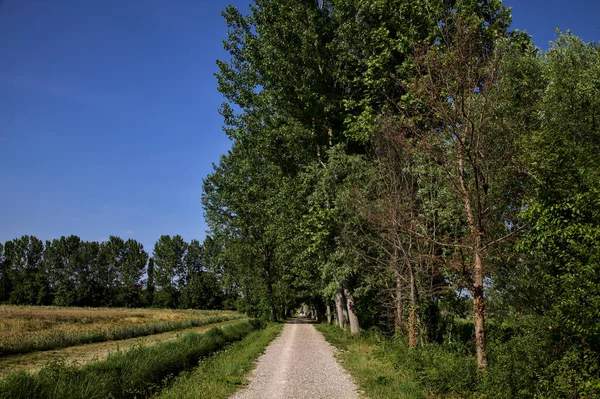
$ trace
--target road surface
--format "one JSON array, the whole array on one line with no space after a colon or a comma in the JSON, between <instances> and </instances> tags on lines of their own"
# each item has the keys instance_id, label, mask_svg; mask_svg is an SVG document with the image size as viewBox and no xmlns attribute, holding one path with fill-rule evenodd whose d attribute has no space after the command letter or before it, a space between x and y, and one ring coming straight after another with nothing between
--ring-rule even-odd
<instances>
[{"instance_id":1,"label":"road surface","mask_svg":"<svg viewBox=\"0 0 600 399\"><path fill-rule=\"evenodd\" d=\"M323 336L310 323L306 323L303 317L292 321L285 325L281 335L270 344L263 355L259 358L257 367L253 372L250 378L250 385L245 389L233 395L231 399L322 399L326 398L343 399L359 399L358 389L351 377L336 361L333 354L334 348L326 342Z\"/></svg>"}]
</instances>

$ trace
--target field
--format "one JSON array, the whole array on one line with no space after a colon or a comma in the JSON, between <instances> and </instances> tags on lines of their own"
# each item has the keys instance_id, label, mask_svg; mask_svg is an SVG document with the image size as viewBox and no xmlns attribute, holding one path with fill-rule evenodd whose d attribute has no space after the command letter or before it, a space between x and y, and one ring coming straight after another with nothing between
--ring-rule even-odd
<instances>
[{"instance_id":1,"label":"field","mask_svg":"<svg viewBox=\"0 0 600 399\"><path fill-rule=\"evenodd\" d=\"M205 370L201 374L227 373L227 381L236 380L233 384L213 384L205 389L208 396L237 389L244 373L251 368L256 357L281 328L281 325L272 325L264 332L265 325L248 319L239 313L227 311L140 309L76 308L12 306L0 306L0 398L29 398L33 397L58 398L151 397L169 387L180 373L196 371L206 357L210 357L210 373ZM230 344L243 339L245 344L223 352ZM182 379L177 385L178 389L186 388L182 382L198 383L195 379ZM222 365L214 368L215 357L210 355L219 352Z\"/></svg>"},{"instance_id":2,"label":"field","mask_svg":"<svg viewBox=\"0 0 600 399\"><path fill-rule=\"evenodd\" d=\"M181 373L195 370L210 356L225 348L232 343L243 339L250 334L265 327L261 322L252 321L236 321L221 327L215 327L203 333L189 333L178 339L151 346L136 346L125 352L115 352L110 354L106 360L90 363L80 367L62 363L51 363L43 367L37 373L25 372L10 373L0 380L0 399L61 398L101 399L108 398L145 398L154 397L170 385ZM260 340L258 347L246 339L244 347L254 348L251 352L241 355L236 351L223 353L236 355L235 363L242 366L235 371L223 368L222 373L226 373L232 380L237 381L242 377L241 373L250 368L248 364L269 341L262 335L253 334L252 341ZM207 387L207 390L222 391L223 386ZM222 364L227 365L232 363L225 358ZM239 384L234 384L229 390L239 388ZM209 392L206 392L207 397L216 397Z\"/></svg>"},{"instance_id":3,"label":"field","mask_svg":"<svg viewBox=\"0 0 600 399\"><path fill-rule=\"evenodd\" d=\"M2 306L0 308L0 358L10 355L50 349L66 348L72 346L112 340L120 340L217 323L243 317L235 312L223 311L146 309L71 308L15 306Z\"/></svg>"}]
</instances>

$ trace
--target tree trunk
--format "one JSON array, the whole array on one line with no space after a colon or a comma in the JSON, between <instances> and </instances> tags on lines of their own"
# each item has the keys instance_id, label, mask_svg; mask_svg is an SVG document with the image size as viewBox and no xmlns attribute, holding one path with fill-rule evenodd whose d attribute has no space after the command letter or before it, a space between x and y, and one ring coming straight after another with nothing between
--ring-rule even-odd
<instances>
[{"instance_id":1,"label":"tree trunk","mask_svg":"<svg viewBox=\"0 0 600 399\"><path fill-rule=\"evenodd\" d=\"M474 258L474 281L472 289L472 293L474 301L474 321L476 344L478 368L480 372L486 369L487 365L487 361L485 335L485 306L483 292L483 282L484 274L482 256L482 246L481 242L483 230L477 223L474 216L467 186L463 162L462 148L460 148L458 161L459 177L462 192L465 211L473 243L472 250Z\"/></svg>"},{"instance_id":2,"label":"tree trunk","mask_svg":"<svg viewBox=\"0 0 600 399\"><path fill-rule=\"evenodd\" d=\"M268 281L267 286L267 290L268 300L270 311L270 318L272 322L276 322L277 320L277 314L276 310L274 297L272 283Z\"/></svg>"},{"instance_id":3,"label":"tree trunk","mask_svg":"<svg viewBox=\"0 0 600 399\"><path fill-rule=\"evenodd\" d=\"M337 321L340 328L345 329L346 324L345 311L345 306L346 306L343 294L341 289L339 289L335 297L337 317Z\"/></svg>"},{"instance_id":4,"label":"tree trunk","mask_svg":"<svg viewBox=\"0 0 600 399\"><path fill-rule=\"evenodd\" d=\"M348 289L344 287L344 294L346 298L347 309L348 313L350 328L351 334L359 334L360 330L359 321L357 316L354 310L354 299L352 293Z\"/></svg>"},{"instance_id":5,"label":"tree trunk","mask_svg":"<svg viewBox=\"0 0 600 399\"><path fill-rule=\"evenodd\" d=\"M329 303L327 303L326 308L326 313L327 323L330 324L332 323L332 318L331 307Z\"/></svg>"},{"instance_id":6,"label":"tree trunk","mask_svg":"<svg viewBox=\"0 0 600 399\"><path fill-rule=\"evenodd\" d=\"M485 335L485 306L483 294L483 269L481 255L478 250L475 254L475 281L473 293L474 305L474 317L477 357L478 367L479 371L485 370L487 366L487 361Z\"/></svg>"},{"instance_id":7,"label":"tree trunk","mask_svg":"<svg viewBox=\"0 0 600 399\"><path fill-rule=\"evenodd\" d=\"M395 275L395 294L394 298L395 304L395 332L400 333L402 329L403 323L402 285L402 281L400 273L397 269L397 267L394 271Z\"/></svg>"},{"instance_id":8,"label":"tree trunk","mask_svg":"<svg viewBox=\"0 0 600 399\"><path fill-rule=\"evenodd\" d=\"M413 349L417 347L416 316L417 302L417 295L415 278L413 265L409 262L408 266L410 277L410 302L409 325L409 347Z\"/></svg>"}]
</instances>

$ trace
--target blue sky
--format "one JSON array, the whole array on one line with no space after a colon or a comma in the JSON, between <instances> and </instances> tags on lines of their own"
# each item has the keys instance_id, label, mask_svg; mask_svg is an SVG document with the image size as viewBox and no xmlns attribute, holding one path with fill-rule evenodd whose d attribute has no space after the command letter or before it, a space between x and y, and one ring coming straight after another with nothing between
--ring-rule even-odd
<instances>
[{"instance_id":1,"label":"blue sky","mask_svg":"<svg viewBox=\"0 0 600 399\"><path fill-rule=\"evenodd\" d=\"M221 129L222 120L217 111L222 101L214 77L216 59L225 58L221 43L226 28L219 13L228 3L245 9L250 0L108 0L104 1L70 0L0 0L0 242L26 234L48 239L75 234L86 240L104 240L113 235L140 240L149 252L161 234L181 234L186 240L203 238L206 230L201 203L202 179L231 145ZM514 27L527 30L543 50L554 37L554 27L569 29L587 41L598 41L600 37L600 0L574 0L567 3L555 0L509 0L504 3L513 7Z\"/></svg>"}]
</instances>

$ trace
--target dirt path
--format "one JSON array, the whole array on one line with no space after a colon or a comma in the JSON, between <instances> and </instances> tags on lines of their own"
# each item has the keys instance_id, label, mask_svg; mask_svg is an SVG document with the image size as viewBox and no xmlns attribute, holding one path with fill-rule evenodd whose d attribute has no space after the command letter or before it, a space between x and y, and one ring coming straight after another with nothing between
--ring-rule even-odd
<instances>
[{"instance_id":1,"label":"dirt path","mask_svg":"<svg viewBox=\"0 0 600 399\"><path fill-rule=\"evenodd\" d=\"M337 362L333 355L333 347L326 342L324 338L312 325L307 323L302 319L296 319L285 326L281 335L268 346L265 352L259 359L257 367L252 374L250 385L245 389L233 395L231 399L273 399L277 398L294 399L308 398L313 399L321 398L352 399L359 398L358 389L351 378Z\"/></svg>"},{"instance_id":2,"label":"dirt path","mask_svg":"<svg viewBox=\"0 0 600 399\"><path fill-rule=\"evenodd\" d=\"M197 327L123 340L103 342L99 343L75 346L57 350L43 351L11 356L0 359L0 379L10 372L24 370L37 371L45 364L53 362L63 362L80 365L94 361L99 361L107 358L109 353L114 352L118 350L125 351L129 350L132 346L144 345L148 346L167 341L179 338L190 332L203 332L218 326L237 323L246 319L237 319L228 321Z\"/></svg>"}]
</instances>

